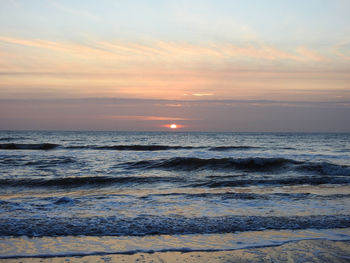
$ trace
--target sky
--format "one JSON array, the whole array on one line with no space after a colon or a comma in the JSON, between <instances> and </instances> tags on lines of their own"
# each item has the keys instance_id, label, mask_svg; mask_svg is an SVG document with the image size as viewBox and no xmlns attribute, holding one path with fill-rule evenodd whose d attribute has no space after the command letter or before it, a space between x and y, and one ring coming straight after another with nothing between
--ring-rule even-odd
<instances>
[{"instance_id":1,"label":"sky","mask_svg":"<svg viewBox=\"0 0 350 263\"><path fill-rule=\"evenodd\" d=\"M346 0L241 0L146 0L0 0L0 130L113 130L158 131L169 130L169 124L176 123L181 131L322 132L350 132L350 1Z\"/></svg>"}]
</instances>

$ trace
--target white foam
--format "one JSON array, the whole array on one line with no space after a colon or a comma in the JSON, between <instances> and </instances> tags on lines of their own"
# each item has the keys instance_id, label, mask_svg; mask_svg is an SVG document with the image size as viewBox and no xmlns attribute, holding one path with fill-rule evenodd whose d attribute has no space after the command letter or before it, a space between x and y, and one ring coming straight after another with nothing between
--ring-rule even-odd
<instances>
[{"instance_id":1,"label":"white foam","mask_svg":"<svg viewBox=\"0 0 350 263\"><path fill-rule=\"evenodd\" d=\"M151 253L156 252L177 251L181 252L204 251L224 251L248 248L281 245L288 242L313 239L342 240L350 240L350 228L344 229L318 230L311 229L298 231L252 231L233 234L193 235L167 235L140 237L132 237L128 236L116 237L98 237L84 236L74 237L70 236L64 237L53 237L31 238L24 237L14 238L4 238L0 239L0 259L12 258L35 257L45 258L50 257L77 256L95 255L116 254L133 254L139 252Z\"/></svg>"}]
</instances>

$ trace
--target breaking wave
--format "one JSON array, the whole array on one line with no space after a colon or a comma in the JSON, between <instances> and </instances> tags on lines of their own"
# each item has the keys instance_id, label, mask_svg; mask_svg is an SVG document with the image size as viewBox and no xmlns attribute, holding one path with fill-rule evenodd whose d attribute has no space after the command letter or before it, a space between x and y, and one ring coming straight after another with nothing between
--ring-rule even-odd
<instances>
[{"instance_id":1,"label":"breaking wave","mask_svg":"<svg viewBox=\"0 0 350 263\"><path fill-rule=\"evenodd\" d=\"M3 143L5 144L0 144L0 149L5 150L51 150L56 148L60 145L56 144L49 143L31 144L27 144L9 143Z\"/></svg>"},{"instance_id":2,"label":"breaking wave","mask_svg":"<svg viewBox=\"0 0 350 263\"><path fill-rule=\"evenodd\" d=\"M333 199L350 198L350 194L342 194L320 195L308 193L280 193L264 194L248 193L232 192L214 193L210 193L204 192L202 193L172 193L156 194L152 194L140 197L140 198L145 199L156 197L178 196L183 197L189 199L194 199L198 198L203 199L203 198L208 199L214 198L218 199L227 200L231 199L244 200L275 200L290 199L294 200L317 199L322 199L329 200Z\"/></svg>"},{"instance_id":3,"label":"breaking wave","mask_svg":"<svg viewBox=\"0 0 350 263\"><path fill-rule=\"evenodd\" d=\"M11 141L18 140L29 139L25 137L2 137L1 139L0 137L0 141Z\"/></svg>"},{"instance_id":4,"label":"breaking wave","mask_svg":"<svg viewBox=\"0 0 350 263\"><path fill-rule=\"evenodd\" d=\"M123 165L127 165L131 168L145 168L150 169L161 168L165 169L186 170L209 169L227 169L231 168L261 170L265 170L279 168L286 166L290 164L299 164L300 162L288 159L280 158L243 158L239 159L229 158L216 158L206 159L190 157L177 157L169 159L163 159L146 161L142 161L131 163L126 163Z\"/></svg>"},{"instance_id":5,"label":"breaking wave","mask_svg":"<svg viewBox=\"0 0 350 263\"><path fill-rule=\"evenodd\" d=\"M14 187L18 186L39 187L77 187L90 185L93 186L99 186L114 184L124 184L122 185L131 184L145 184L167 182L177 182L181 180L176 177L144 177L140 176L118 177L96 176L91 177L66 177L62 178L40 179L33 178L29 179L22 178L18 179L0 179L0 185L5 186L9 186Z\"/></svg>"},{"instance_id":6,"label":"breaking wave","mask_svg":"<svg viewBox=\"0 0 350 263\"><path fill-rule=\"evenodd\" d=\"M242 231L254 231L270 229L279 230L292 230L312 228L323 229L350 227L350 215L328 215L306 216L232 216L210 217L201 217L191 218L178 215L169 217L146 215L141 215L136 217L126 217L119 218L115 216L107 217L86 217L80 218L76 217L70 218L61 217L45 218L29 218L21 219L5 218L0 218L0 236L69 236L85 235L92 236L136 236L159 235L166 234L170 235L185 234L208 234L231 233Z\"/></svg>"},{"instance_id":7,"label":"breaking wave","mask_svg":"<svg viewBox=\"0 0 350 263\"><path fill-rule=\"evenodd\" d=\"M131 162L120 164L120 166L129 169L157 169L180 170L191 171L207 169L216 170L231 170L256 171L267 171L284 172L290 170L302 172L311 172L324 175L337 175L350 176L350 166L339 165L323 162L324 163L308 162L304 162L290 159L280 158L263 158L259 157L241 158L214 158L206 159L190 157L174 157L176 158L151 160L145 160L137 162Z\"/></svg>"},{"instance_id":8,"label":"breaking wave","mask_svg":"<svg viewBox=\"0 0 350 263\"><path fill-rule=\"evenodd\" d=\"M334 184L350 184L350 178L334 176L300 176L276 178L270 177L271 178L241 179L233 177L230 179L212 179L204 177L199 180L195 180L190 176L186 177L156 176L120 176L116 177L100 176L94 176L88 177L84 176L80 177L67 177L44 179L46 178L20 178L0 179L0 184L4 187L71 187L80 187L85 186L98 187L104 187L114 185L146 185L164 183L168 183L187 188L214 188L233 187L256 186L267 186L286 185L290 186L295 185L311 185ZM227 194L226 198L233 198L254 199L257 195L243 194ZM209 196L211 194L205 194Z\"/></svg>"},{"instance_id":9,"label":"breaking wave","mask_svg":"<svg viewBox=\"0 0 350 263\"><path fill-rule=\"evenodd\" d=\"M258 149L262 147L246 146L218 146L216 147L212 147L208 150L213 151L224 151L239 150L243 150Z\"/></svg>"},{"instance_id":10,"label":"breaking wave","mask_svg":"<svg viewBox=\"0 0 350 263\"><path fill-rule=\"evenodd\" d=\"M188 185L188 187L207 187L211 188L230 187L237 187L255 185L262 185L260 186L267 185L271 186L274 185L310 185L333 184L350 184L350 178L345 178L333 177L329 176L317 177L298 176L296 177L291 177L276 179L265 179L231 180L226 181L211 180L203 182L199 182Z\"/></svg>"},{"instance_id":11,"label":"breaking wave","mask_svg":"<svg viewBox=\"0 0 350 263\"><path fill-rule=\"evenodd\" d=\"M0 149L5 150L51 150L59 147L66 149L79 149L102 150L130 151L155 151L178 150L203 149L207 149L211 151L221 151L244 150L257 149L262 147L246 146L219 146L215 147L195 146L164 145L101 145L103 146L95 145L72 145L64 146L56 144L50 143L33 144L11 143L4 143L0 145ZM0 142L2 140L16 140L13 138L0 138Z\"/></svg>"},{"instance_id":12,"label":"breaking wave","mask_svg":"<svg viewBox=\"0 0 350 263\"><path fill-rule=\"evenodd\" d=\"M171 150L192 149L196 147L188 146L178 146L158 145L113 145L111 146L71 146L66 148L75 149L86 149L107 150L128 151L158 151Z\"/></svg>"}]
</instances>

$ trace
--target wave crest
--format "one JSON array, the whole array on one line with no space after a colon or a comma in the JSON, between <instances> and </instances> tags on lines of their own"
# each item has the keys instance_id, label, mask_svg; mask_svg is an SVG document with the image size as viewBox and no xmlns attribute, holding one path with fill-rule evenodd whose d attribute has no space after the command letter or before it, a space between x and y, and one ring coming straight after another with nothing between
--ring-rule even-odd
<instances>
[{"instance_id":1,"label":"wave crest","mask_svg":"<svg viewBox=\"0 0 350 263\"><path fill-rule=\"evenodd\" d=\"M241 150L245 150L258 149L262 147L249 146L245 146L243 145L241 146L222 146L212 147L208 150L213 151L224 151Z\"/></svg>"},{"instance_id":2,"label":"wave crest","mask_svg":"<svg viewBox=\"0 0 350 263\"><path fill-rule=\"evenodd\" d=\"M242 216L204 217L191 218L178 215L169 217L145 215L132 218L105 217L73 218L56 217L52 218L29 218L21 219L5 218L0 218L0 236L20 236L24 235L29 236L75 236L79 235L100 236L133 236L189 234L205 234L232 233L240 231L253 231L269 229L282 230L292 230L312 228L320 229L339 228L343 228L350 227L350 215L328 215L306 216Z\"/></svg>"},{"instance_id":3,"label":"wave crest","mask_svg":"<svg viewBox=\"0 0 350 263\"><path fill-rule=\"evenodd\" d=\"M229 158L217 158L205 159L190 157L176 157L169 159L163 159L146 161L142 161L131 163L127 163L125 164L131 168L144 168L151 169L160 168L167 169L186 170L209 169L227 169L232 168L254 170L269 170L283 167L292 164L299 164L300 162L293 160L281 158L243 158L239 159Z\"/></svg>"},{"instance_id":4,"label":"wave crest","mask_svg":"<svg viewBox=\"0 0 350 263\"><path fill-rule=\"evenodd\" d=\"M0 179L0 185L5 186L9 186L14 187L18 186L41 187L74 187L87 186L89 185L94 186L98 185L123 184L145 184L167 182L176 182L181 180L175 177L164 177L138 176L118 177L96 176L90 177L66 177L62 178L40 179L34 179L36 178L28 179L23 178L19 179Z\"/></svg>"},{"instance_id":5,"label":"wave crest","mask_svg":"<svg viewBox=\"0 0 350 263\"><path fill-rule=\"evenodd\" d=\"M51 150L56 148L60 146L61 145L50 143L31 144L27 144L9 143L3 143L5 144L0 144L0 149L5 150Z\"/></svg>"},{"instance_id":6,"label":"wave crest","mask_svg":"<svg viewBox=\"0 0 350 263\"><path fill-rule=\"evenodd\" d=\"M128 162L119 165L127 169L156 169L177 170L192 171L208 169L211 170L241 170L249 172L284 172L288 171L307 172L312 172L313 174L330 175L350 176L350 166L333 164L324 162L320 163L304 161L305 162L283 158L264 158L260 157L240 158L214 158L206 159L191 157L177 157L173 158L167 159L145 160L136 162Z\"/></svg>"}]
</instances>

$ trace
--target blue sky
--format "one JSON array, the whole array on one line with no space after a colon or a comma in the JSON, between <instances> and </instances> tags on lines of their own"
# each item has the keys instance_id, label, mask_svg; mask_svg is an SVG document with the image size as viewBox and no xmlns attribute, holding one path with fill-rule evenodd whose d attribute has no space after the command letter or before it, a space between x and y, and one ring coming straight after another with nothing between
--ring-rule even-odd
<instances>
[{"instance_id":1,"label":"blue sky","mask_svg":"<svg viewBox=\"0 0 350 263\"><path fill-rule=\"evenodd\" d=\"M83 36L106 38L158 38L174 40L213 41L215 37L220 41L230 40L243 42L246 33L256 34L258 40L289 45L307 43L317 45L336 44L345 40L350 33L349 25L350 19L350 2L346 0L331 0L288 1L271 0L261 1L257 0L237 1L170 1L152 0L144 1L140 0L122 1L69 1L47 0L35 1L1 0L0 21L0 27L2 34L19 36L72 39Z\"/></svg>"}]
</instances>

